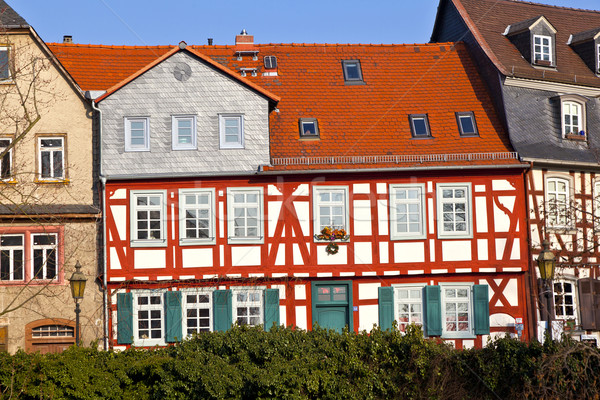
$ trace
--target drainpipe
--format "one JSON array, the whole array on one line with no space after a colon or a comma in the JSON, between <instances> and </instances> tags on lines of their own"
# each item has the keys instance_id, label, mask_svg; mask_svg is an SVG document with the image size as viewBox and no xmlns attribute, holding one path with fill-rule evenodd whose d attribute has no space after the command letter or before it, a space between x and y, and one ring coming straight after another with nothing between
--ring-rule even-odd
<instances>
[{"instance_id":1,"label":"drainpipe","mask_svg":"<svg viewBox=\"0 0 600 400\"><path fill-rule=\"evenodd\" d=\"M104 317L104 332L103 345L105 352L109 348L108 344L109 336L109 316L108 299L107 276L107 262L106 239L107 235L106 226L106 211L105 192L106 178L103 174L102 153L102 112L96 105L95 101L91 100L92 109L98 113L99 117L98 135L99 155L99 177L101 184L102 219L102 270Z\"/></svg>"}]
</instances>

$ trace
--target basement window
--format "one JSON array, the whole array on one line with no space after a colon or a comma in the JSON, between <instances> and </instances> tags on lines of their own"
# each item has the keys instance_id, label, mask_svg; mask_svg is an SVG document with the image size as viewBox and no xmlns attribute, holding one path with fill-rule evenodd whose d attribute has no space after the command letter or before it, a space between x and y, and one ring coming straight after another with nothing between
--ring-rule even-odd
<instances>
[{"instance_id":1,"label":"basement window","mask_svg":"<svg viewBox=\"0 0 600 400\"><path fill-rule=\"evenodd\" d=\"M363 80L361 68L359 60L343 60L342 63L343 67L344 79L346 83L363 83Z\"/></svg>"}]
</instances>

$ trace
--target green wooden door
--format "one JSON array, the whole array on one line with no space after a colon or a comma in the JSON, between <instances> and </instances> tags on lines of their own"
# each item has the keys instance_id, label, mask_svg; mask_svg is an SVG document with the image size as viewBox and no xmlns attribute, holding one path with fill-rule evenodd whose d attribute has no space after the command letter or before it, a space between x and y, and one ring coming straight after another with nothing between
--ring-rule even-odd
<instances>
[{"instance_id":1,"label":"green wooden door","mask_svg":"<svg viewBox=\"0 0 600 400\"><path fill-rule=\"evenodd\" d=\"M331 329L341 332L346 325L353 329L351 306L352 295L351 294L351 282L320 282L312 284L313 322L317 323L320 327Z\"/></svg>"}]
</instances>

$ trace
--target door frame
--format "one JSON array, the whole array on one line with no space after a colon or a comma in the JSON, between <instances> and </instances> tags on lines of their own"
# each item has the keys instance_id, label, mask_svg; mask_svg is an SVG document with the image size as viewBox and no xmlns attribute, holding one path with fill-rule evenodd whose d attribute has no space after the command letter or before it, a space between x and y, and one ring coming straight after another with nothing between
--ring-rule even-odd
<instances>
[{"instance_id":1,"label":"door frame","mask_svg":"<svg viewBox=\"0 0 600 400\"><path fill-rule=\"evenodd\" d=\"M347 303L346 303L348 315L348 327L350 331L354 331L353 310L353 281L339 281L311 281L311 329L312 329L314 323L317 315L318 300L317 290L319 286L346 285L347 289ZM335 306L336 304L328 304L328 305ZM341 303L336 303L341 306ZM326 303L322 303L325 305Z\"/></svg>"}]
</instances>

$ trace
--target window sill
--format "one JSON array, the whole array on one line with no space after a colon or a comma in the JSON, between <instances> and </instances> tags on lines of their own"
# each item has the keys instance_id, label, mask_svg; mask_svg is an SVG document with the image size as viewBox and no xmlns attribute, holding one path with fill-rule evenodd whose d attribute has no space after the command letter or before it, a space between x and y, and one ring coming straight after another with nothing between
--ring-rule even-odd
<instances>
[{"instance_id":1,"label":"window sill","mask_svg":"<svg viewBox=\"0 0 600 400\"><path fill-rule=\"evenodd\" d=\"M17 180L13 179L3 179L5 180L0 180L1 185L2 184L9 185L16 185L18 183Z\"/></svg>"},{"instance_id":2,"label":"window sill","mask_svg":"<svg viewBox=\"0 0 600 400\"><path fill-rule=\"evenodd\" d=\"M586 137L585 135L571 134L567 134L566 136L565 134L565 139L577 141L586 141Z\"/></svg>"},{"instance_id":3,"label":"window sill","mask_svg":"<svg viewBox=\"0 0 600 400\"><path fill-rule=\"evenodd\" d=\"M23 280L19 281L0 281L0 287L19 286L50 286L60 285L64 282L57 280L52 280L32 279L34 280L27 281Z\"/></svg>"},{"instance_id":4,"label":"window sill","mask_svg":"<svg viewBox=\"0 0 600 400\"><path fill-rule=\"evenodd\" d=\"M228 244L242 245L247 244L264 244L264 237L256 238L239 238L229 237L228 240Z\"/></svg>"},{"instance_id":5,"label":"window sill","mask_svg":"<svg viewBox=\"0 0 600 400\"><path fill-rule=\"evenodd\" d=\"M298 139L301 141L319 141L320 139L320 137L318 136L302 136Z\"/></svg>"},{"instance_id":6,"label":"window sill","mask_svg":"<svg viewBox=\"0 0 600 400\"><path fill-rule=\"evenodd\" d=\"M393 241L411 241L422 240L426 239L427 236L424 234L418 234L420 235L402 236L390 235L390 240Z\"/></svg>"},{"instance_id":7,"label":"window sill","mask_svg":"<svg viewBox=\"0 0 600 400\"><path fill-rule=\"evenodd\" d=\"M35 183L44 185L49 184L54 184L61 185L70 184L70 180L68 179L42 179L36 178L34 181Z\"/></svg>"},{"instance_id":8,"label":"window sill","mask_svg":"<svg viewBox=\"0 0 600 400\"><path fill-rule=\"evenodd\" d=\"M141 240L137 240L135 241L131 241L130 243L130 247L146 248L147 247L167 247L167 241L165 240L146 240L148 241Z\"/></svg>"},{"instance_id":9,"label":"window sill","mask_svg":"<svg viewBox=\"0 0 600 400\"><path fill-rule=\"evenodd\" d=\"M458 333L446 333L448 332L441 334L441 339L453 339L451 340L458 339L476 339L477 335L475 335L472 333L462 333L464 334Z\"/></svg>"},{"instance_id":10,"label":"window sill","mask_svg":"<svg viewBox=\"0 0 600 400\"><path fill-rule=\"evenodd\" d=\"M570 226L546 226L546 229L551 232L555 233L568 234L575 234L579 231L574 227Z\"/></svg>"},{"instance_id":11,"label":"window sill","mask_svg":"<svg viewBox=\"0 0 600 400\"><path fill-rule=\"evenodd\" d=\"M460 234L455 235L443 234L438 233L437 238L441 240L463 239L472 239L474 234L470 233Z\"/></svg>"},{"instance_id":12,"label":"window sill","mask_svg":"<svg viewBox=\"0 0 600 400\"><path fill-rule=\"evenodd\" d=\"M367 85L365 84L367 83L362 80L355 80L353 81L345 81L345 85L349 86L358 85Z\"/></svg>"},{"instance_id":13,"label":"window sill","mask_svg":"<svg viewBox=\"0 0 600 400\"><path fill-rule=\"evenodd\" d=\"M215 245L216 243L216 239L214 238L210 238L212 239L202 240L184 239L180 239L179 244L181 246L198 246L211 245Z\"/></svg>"}]
</instances>

